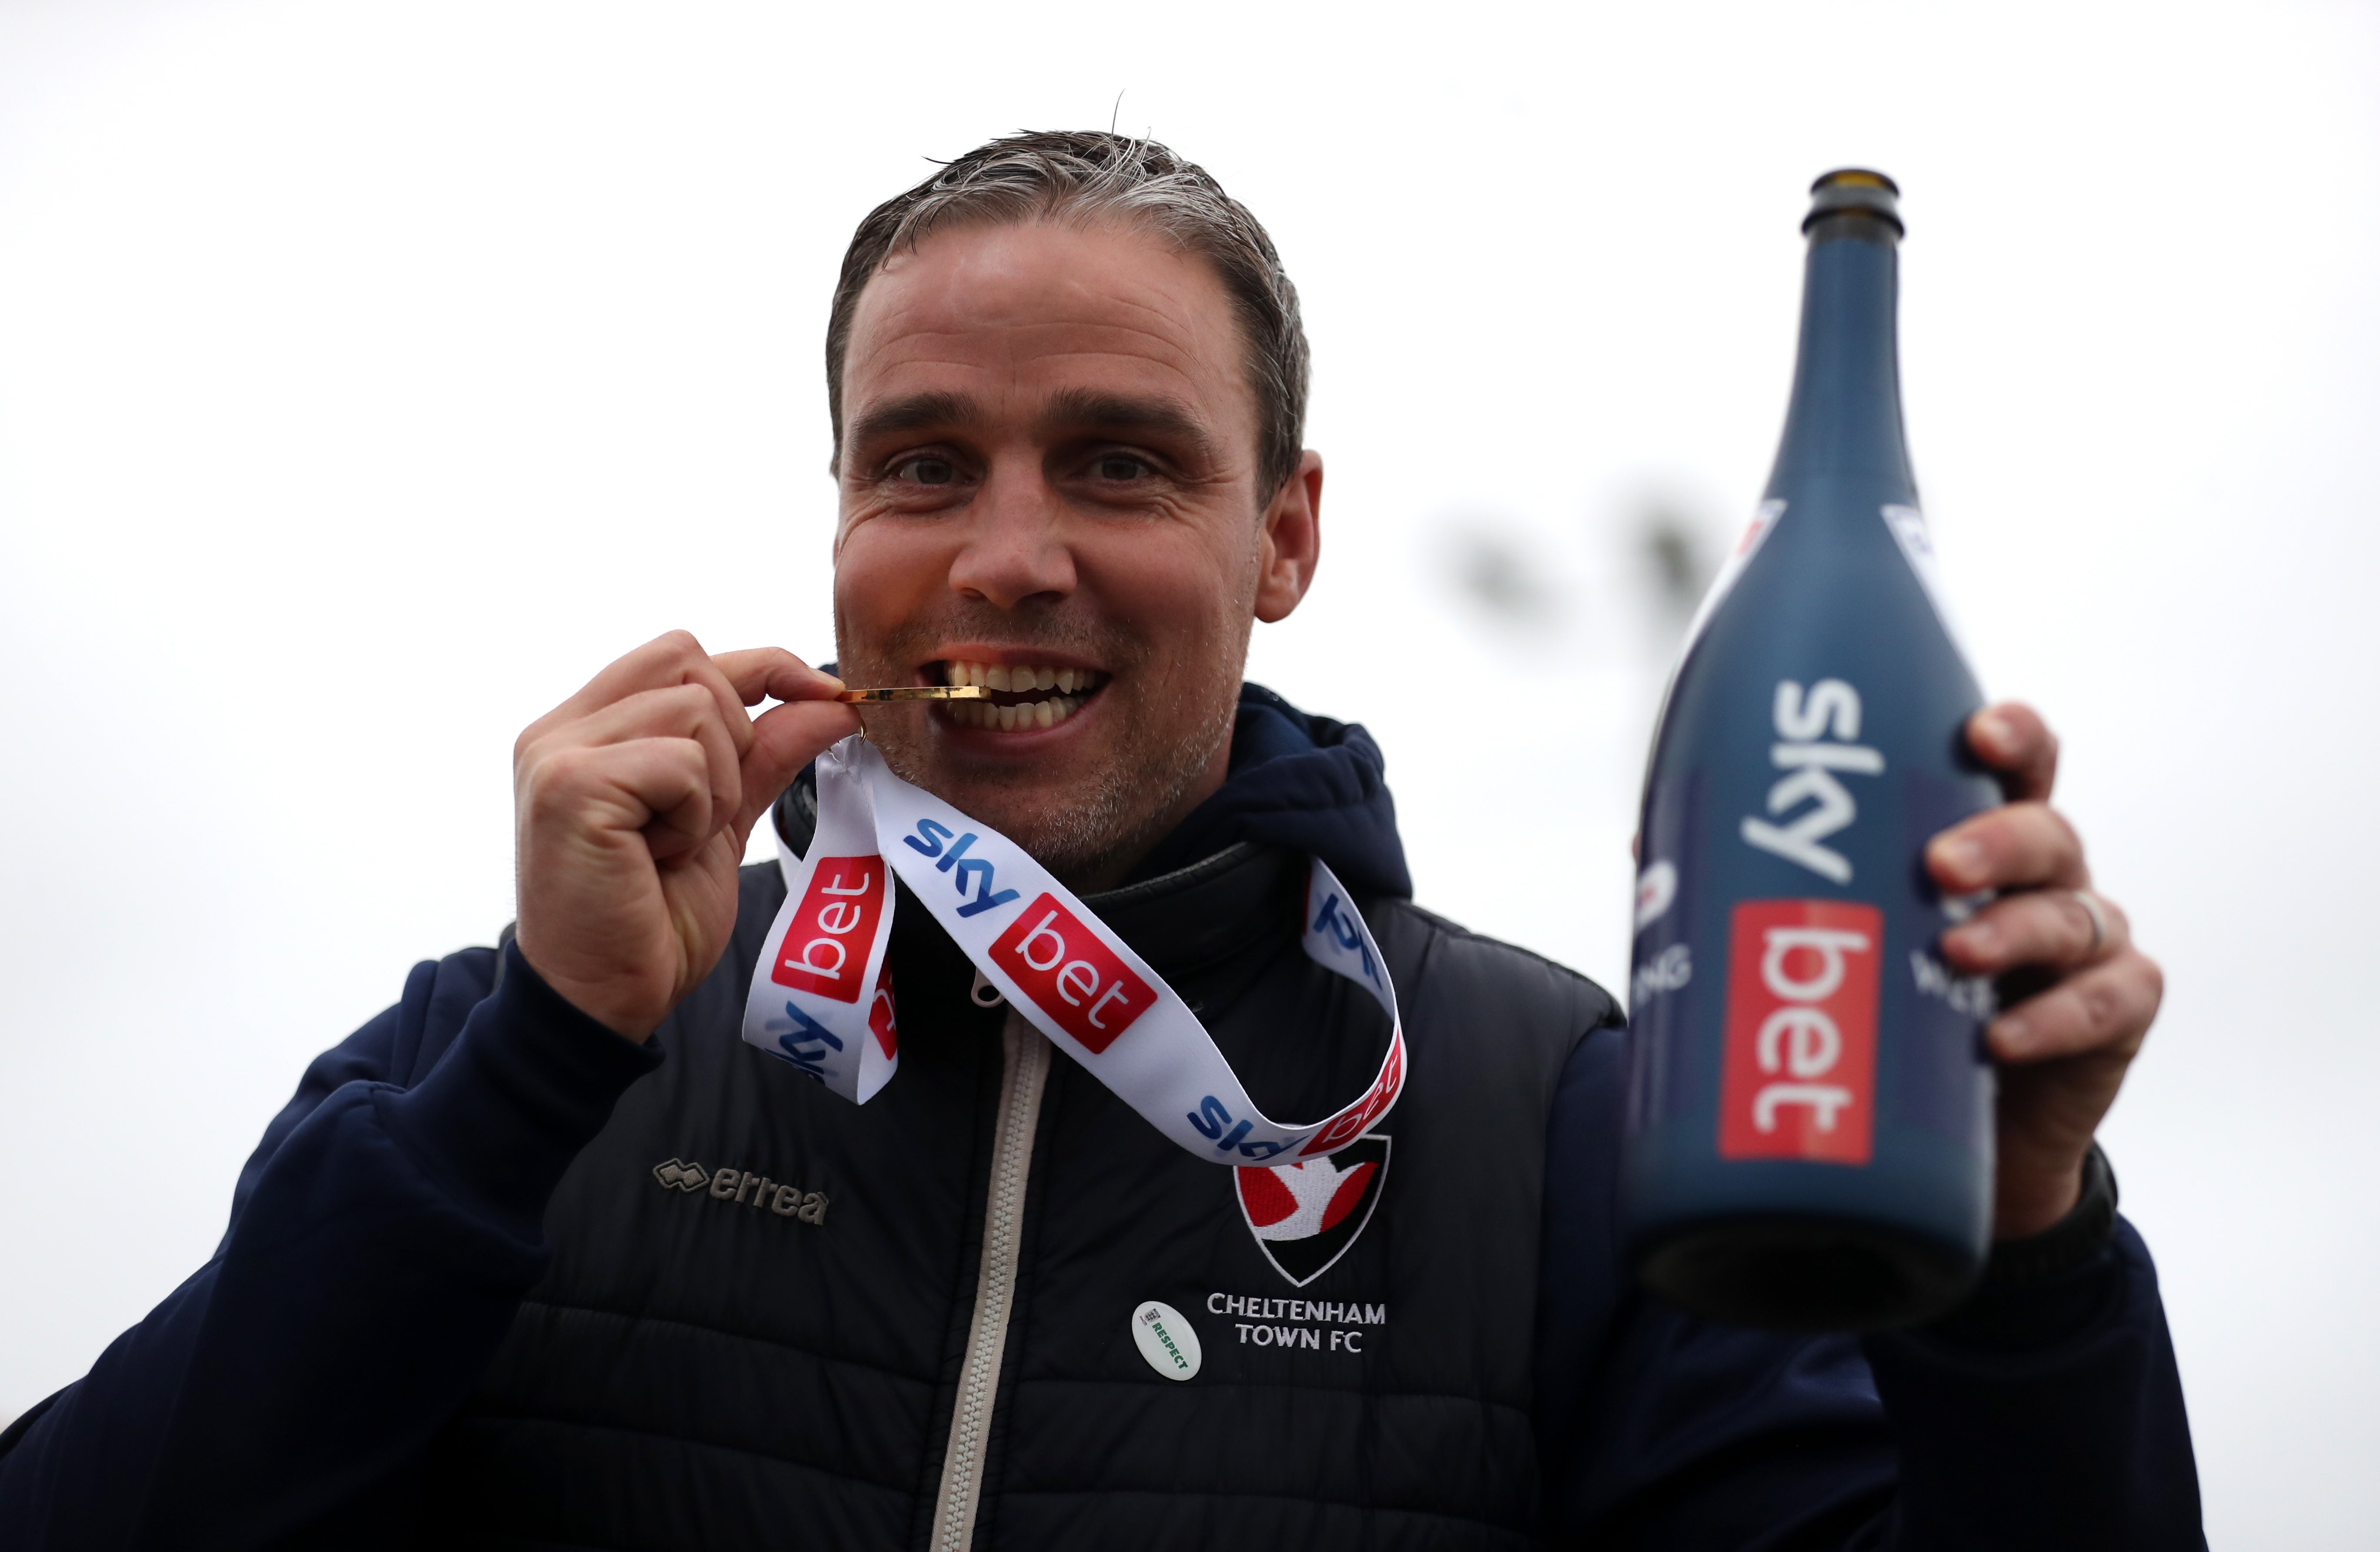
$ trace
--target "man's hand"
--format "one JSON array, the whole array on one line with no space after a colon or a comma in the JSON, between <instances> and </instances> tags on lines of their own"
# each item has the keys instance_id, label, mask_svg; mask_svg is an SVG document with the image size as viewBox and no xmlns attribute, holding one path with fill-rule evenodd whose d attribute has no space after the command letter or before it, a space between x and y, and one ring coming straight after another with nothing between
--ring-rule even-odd
<instances>
[{"instance_id":1,"label":"man's hand","mask_svg":"<svg viewBox=\"0 0 2380 1552\"><path fill-rule=\"evenodd\" d=\"M2081 1191L2081 1162L2158 1009L2163 973L2131 943L2127 916L2111 902L2093 891L2081 840L2068 821L2046 805L2057 770L2058 742L2035 712L2018 703L2004 703L1975 713L1965 728L1969 746L2000 777L2010 802L1943 831L1930 843L1925 857L1931 875L1949 893L1999 891L1998 901L1942 937L1942 951L1961 974L1996 976L2021 996L1986 1027L1986 1045L2000 1067L1995 1237L2018 1238L2046 1229L2072 1207Z\"/></svg>"},{"instance_id":2,"label":"man's hand","mask_svg":"<svg viewBox=\"0 0 2380 1552\"><path fill-rule=\"evenodd\" d=\"M632 1040L642 1041L715 964L737 915L737 872L750 829L804 765L860 725L851 709L825 698L844 686L782 649L767 649L708 656L691 634L675 631L629 653L521 734L516 747L517 943L530 965L568 1001ZM744 709L769 697L783 702L754 721Z\"/></svg>"}]
</instances>

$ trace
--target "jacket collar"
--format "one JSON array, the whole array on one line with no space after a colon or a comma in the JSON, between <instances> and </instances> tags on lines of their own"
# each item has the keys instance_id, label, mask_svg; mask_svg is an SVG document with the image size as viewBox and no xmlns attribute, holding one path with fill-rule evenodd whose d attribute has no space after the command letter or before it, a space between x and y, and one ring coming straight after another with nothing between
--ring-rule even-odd
<instances>
[{"instance_id":1,"label":"jacket collar","mask_svg":"<svg viewBox=\"0 0 2380 1552\"><path fill-rule=\"evenodd\" d=\"M1380 750L1364 727L1303 712L1269 689L1251 684L1243 685L1227 781L1151 851L1129 882L1173 873L1242 840L1269 843L1320 857L1350 889L1365 893L1410 897L1412 891Z\"/></svg>"}]
</instances>

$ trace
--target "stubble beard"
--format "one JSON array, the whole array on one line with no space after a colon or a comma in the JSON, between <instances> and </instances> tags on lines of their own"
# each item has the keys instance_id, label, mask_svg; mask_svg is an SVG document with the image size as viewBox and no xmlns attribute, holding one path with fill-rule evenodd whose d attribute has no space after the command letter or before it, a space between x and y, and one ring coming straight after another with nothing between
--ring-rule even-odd
<instances>
[{"instance_id":1,"label":"stubble beard","mask_svg":"<svg viewBox=\"0 0 2380 1552\"><path fill-rule=\"evenodd\" d=\"M1231 718L1208 716L1196 727L1159 746L1129 750L1127 759L1099 770L1087 791L1070 795L1051 809L1003 830L1068 886L1111 886L1158 843L1179 817L1182 804L1231 734Z\"/></svg>"}]
</instances>

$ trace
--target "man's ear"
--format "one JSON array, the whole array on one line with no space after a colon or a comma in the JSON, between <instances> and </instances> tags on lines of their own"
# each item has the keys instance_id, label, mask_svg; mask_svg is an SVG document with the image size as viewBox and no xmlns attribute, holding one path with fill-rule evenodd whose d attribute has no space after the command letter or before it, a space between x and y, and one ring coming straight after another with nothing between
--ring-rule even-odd
<instances>
[{"instance_id":1,"label":"man's ear","mask_svg":"<svg viewBox=\"0 0 2380 1552\"><path fill-rule=\"evenodd\" d=\"M1300 602L1312 582L1319 551L1319 510L1324 467L1318 452L1305 450L1294 471L1274 495L1262 518L1254 612L1257 619L1269 624L1287 617Z\"/></svg>"}]
</instances>

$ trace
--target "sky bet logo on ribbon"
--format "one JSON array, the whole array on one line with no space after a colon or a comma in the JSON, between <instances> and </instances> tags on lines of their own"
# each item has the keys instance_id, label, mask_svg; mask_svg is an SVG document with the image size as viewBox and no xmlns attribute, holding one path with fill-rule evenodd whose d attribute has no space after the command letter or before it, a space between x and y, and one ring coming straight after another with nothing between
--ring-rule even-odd
<instances>
[{"instance_id":1,"label":"sky bet logo on ribbon","mask_svg":"<svg viewBox=\"0 0 2380 1552\"><path fill-rule=\"evenodd\" d=\"M777 984L844 1002L856 1002L886 896L884 862L878 855L822 858L779 947L771 976Z\"/></svg>"},{"instance_id":2,"label":"sky bet logo on ribbon","mask_svg":"<svg viewBox=\"0 0 2380 1552\"><path fill-rule=\"evenodd\" d=\"M1099 1054L1158 1000L1154 991L1053 896L1045 892L1033 902L991 947L990 957L1040 1009L1092 1054Z\"/></svg>"},{"instance_id":3,"label":"sky bet logo on ribbon","mask_svg":"<svg viewBox=\"0 0 2380 1552\"><path fill-rule=\"evenodd\" d=\"M1303 950L1318 964L1357 984L1377 1002L1387 1023L1378 1069L1362 1096L1318 1122L1278 1122L1260 1112L1193 1009L1118 935L1015 843L895 775L865 738L855 734L818 757L816 818L807 858L779 831L779 868L786 889L747 985L742 1039L793 1064L844 1099L863 1104L893 1076L898 1034L887 956L898 883L1021 1016L1160 1133L1199 1158L1223 1164L1257 1164L1291 1153L1308 1161L1353 1144L1396 1102L1407 1067L1392 981L1367 924L1322 860L1309 857ZM1322 1175L1293 1177L1309 1187Z\"/></svg>"},{"instance_id":4,"label":"sky bet logo on ribbon","mask_svg":"<svg viewBox=\"0 0 2380 1552\"><path fill-rule=\"evenodd\" d=\"M1376 1081L1361 1100L1321 1128L1299 1151L1301 1157L1330 1154L1347 1146L1392 1107L1400 1094L1403 1074L1403 1050L1401 1043L1392 1046Z\"/></svg>"},{"instance_id":5,"label":"sky bet logo on ribbon","mask_svg":"<svg viewBox=\"0 0 2380 1552\"><path fill-rule=\"evenodd\" d=\"M959 894L965 897L972 878L977 897L957 907L957 915L963 920L1017 899L1016 889L994 889L995 865L985 857L966 855L979 837L975 831L954 835L953 830L930 818L917 819L915 834L904 837L904 844L926 857L936 858L935 871L951 875Z\"/></svg>"}]
</instances>

